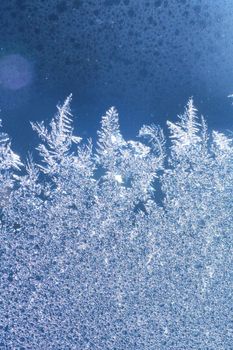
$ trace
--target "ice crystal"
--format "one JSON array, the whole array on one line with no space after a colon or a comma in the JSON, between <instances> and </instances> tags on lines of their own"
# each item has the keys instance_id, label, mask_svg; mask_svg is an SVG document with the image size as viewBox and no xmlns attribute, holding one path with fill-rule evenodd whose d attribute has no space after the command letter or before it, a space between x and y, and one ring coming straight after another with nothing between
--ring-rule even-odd
<instances>
[{"instance_id":1,"label":"ice crystal","mask_svg":"<svg viewBox=\"0 0 233 350\"><path fill-rule=\"evenodd\" d=\"M199 119L191 98L188 103L184 113L177 122L168 122L171 140L166 145L162 130L154 125L141 127L138 141L125 140L120 131L118 112L114 107L110 108L103 117L95 151L90 140L85 144L73 133L70 95L53 118L48 129L43 123L35 123L31 125L42 141L38 148L42 163L36 165L30 155L24 167L17 155L12 151L10 141L6 134L0 133L0 349L72 349L83 350L88 349L147 350L232 349L232 255L233 207L232 203L233 185L233 146L230 137L215 131L210 135L203 117Z\"/></svg>"}]
</instances>

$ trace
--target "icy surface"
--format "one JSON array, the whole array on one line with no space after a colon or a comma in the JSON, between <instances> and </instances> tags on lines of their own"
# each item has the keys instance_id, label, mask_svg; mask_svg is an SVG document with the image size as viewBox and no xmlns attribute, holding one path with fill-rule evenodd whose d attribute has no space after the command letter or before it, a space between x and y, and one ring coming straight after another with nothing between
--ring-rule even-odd
<instances>
[{"instance_id":1,"label":"icy surface","mask_svg":"<svg viewBox=\"0 0 233 350\"><path fill-rule=\"evenodd\" d=\"M215 131L209 135L204 118L199 119L193 101L189 100L184 113L177 122L168 122L170 137L166 145L162 130L155 126L142 126L137 141L126 141L120 131L117 110L112 107L102 119L97 148L93 151L91 140L84 144L73 132L69 96L47 128L43 123L31 124L42 140L38 148L41 158L41 165L34 164L31 156L24 166L17 155L12 151L9 137L3 132L0 136L0 349L24 349L131 350L197 350L232 349L232 274L233 188L233 143L228 136Z\"/></svg>"}]
</instances>

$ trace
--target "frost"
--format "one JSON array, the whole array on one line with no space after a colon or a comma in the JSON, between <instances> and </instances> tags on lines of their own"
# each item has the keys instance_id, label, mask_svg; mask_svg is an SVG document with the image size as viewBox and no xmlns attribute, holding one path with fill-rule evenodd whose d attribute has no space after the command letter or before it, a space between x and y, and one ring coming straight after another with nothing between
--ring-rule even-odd
<instances>
[{"instance_id":1,"label":"frost","mask_svg":"<svg viewBox=\"0 0 233 350\"><path fill-rule=\"evenodd\" d=\"M79 143L81 140L81 138L73 135L73 130L71 124L72 120L71 118L70 105L72 94L66 100L62 106L57 106L58 112L56 116L52 120L50 124L51 132L45 127L43 122L39 123L31 123L33 130L35 130L43 141L46 143L46 147L43 143L38 146L38 149L43 160L47 167L42 167L42 170L47 173L49 172L53 172L57 170L57 165L62 162L63 158L67 153L71 147L72 143Z\"/></svg>"},{"instance_id":2,"label":"frost","mask_svg":"<svg viewBox=\"0 0 233 350\"><path fill-rule=\"evenodd\" d=\"M232 257L233 207L232 203L233 183L233 147L231 138L214 130L210 135L203 116L199 119L192 98L188 102L184 114L178 117L178 122L168 122L170 137L166 146L164 134L160 127L144 125L139 132L137 140L125 140L120 130L118 112L114 107L110 108L102 118L96 150L89 139L85 144L73 131L69 95L47 128L43 122L31 124L41 140L38 147L41 163L36 165L31 154L23 166L18 156L12 151L9 137L3 132L0 136L0 349L101 349L163 350L188 349L232 349Z\"/></svg>"},{"instance_id":3,"label":"frost","mask_svg":"<svg viewBox=\"0 0 233 350\"><path fill-rule=\"evenodd\" d=\"M196 114L197 110L193 104L193 99L191 98L188 102L187 106L183 115L179 116L180 121L176 123L173 123L169 121L167 123L171 133L171 137L173 144L173 148L176 152L180 152L185 146L194 145L202 140L199 135L200 125L197 120L197 116Z\"/></svg>"},{"instance_id":4,"label":"frost","mask_svg":"<svg viewBox=\"0 0 233 350\"><path fill-rule=\"evenodd\" d=\"M118 183L122 183L122 181L123 183L122 176L117 174L115 175L115 179Z\"/></svg>"},{"instance_id":5,"label":"frost","mask_svg":"<svg viewBox=\"0 0 233 350\"><path fill-rule=\"evenodd\" d=\"M219 149L219 150L229 152L231 151L231 147L232 141L231 139L227 137L222 133L216 132L218 131L213 131L213 136L214 142Z\"/></svg>"},{"instance_id":6,"label":"frost","mask_svg":"<svg viewBox=\"0 0 233 350\"><path fill-rule=\"evenodd\" d=\"M14 168L18 170L19 170L22 165L22 164L18 155L13 152L11 148L11 143L9 138L7 134L1 132L0 135L0 171L2 172ZM2 126L1 123L1 119L0 122L0 127Z\"/></svg>"}]
</instances>

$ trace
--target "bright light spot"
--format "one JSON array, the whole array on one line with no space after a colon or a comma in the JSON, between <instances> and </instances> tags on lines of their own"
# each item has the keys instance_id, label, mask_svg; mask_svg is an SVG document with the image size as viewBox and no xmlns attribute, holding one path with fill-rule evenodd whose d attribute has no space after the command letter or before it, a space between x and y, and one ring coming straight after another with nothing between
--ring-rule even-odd
<instances>
[{"instance_id":1,"label":"bright light spot","mask_svg":"<svg viewBox=\"0 0 233 350\"><path fill-rule=\"evenodd\" d=\"M29 61L19 54L11 54L4 57L0 59L0 85L7 89L13 90L17 90L22 88L30 84L32 80L33 74L33 70L32 65Z\"/></svg>"},{"instance_id":2,"label":"bright light spot","mask_svg":"<svg viewBox=\"0 0 233 350\"><path fill-rule=\"evenodd\" d=\"M117 139L116 136L112 135L111 136L111 141L114 143L116 143Z\"/></svg>"},{"instance_id":3,"label":"bright light spot","mask_svg":"<svg viewBox=\"0 0 233 350\"><path fill-rule=\"evenodd\" d=\"M123 180L121 175L116 175L114 176L116 181L119 183L123 183Z\"/></svg>"}]
</instances>

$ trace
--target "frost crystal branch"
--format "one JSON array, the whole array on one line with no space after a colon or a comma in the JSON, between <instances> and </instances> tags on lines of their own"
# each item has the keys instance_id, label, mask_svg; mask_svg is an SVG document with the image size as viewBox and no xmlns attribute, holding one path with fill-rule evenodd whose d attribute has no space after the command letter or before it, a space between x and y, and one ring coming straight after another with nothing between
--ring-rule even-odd
<instances>
[{"instance_id":1,"label":"frost crystal branch","mask_svg":"<svg viewBox=\"0 0 233 350\"><path fill-rule=\"evenodd\" d=\"M44 122L38 123L31 123L33 130L35 130L46 145L41 144L37 147L42 157L44 162L47 166L47 168L43 167L44 172L54 172L57 164L59 163L71 148L72 143L79 143L82 139L73 135L73 130L71 125L72 121L72 115L70 111L70 105L72 94L66 100L62 106L57 106L58 112L56 116L52 120L50 124L51 132L44 126Z\"/></svg>"},{"instance_id":2,"label":"frost crystal branch","mask_svg":"<svg viewBox=\"0 0 233 350\"><path fill-rule=\"evenodd\" d=\"M169 121L167 123L171 133L170 139L171 137L173 144L173 149L178 152L182 150L182 148L186 146L193 145L200 141L199 131L201 126L197 120L197 116L196 114L197 110L193 104L193 99L191 98L188 102L187 106L183 115L179 116L180 121L173 123Z\"/></svg>"}]
</instances>

